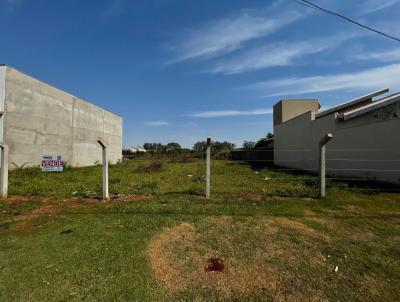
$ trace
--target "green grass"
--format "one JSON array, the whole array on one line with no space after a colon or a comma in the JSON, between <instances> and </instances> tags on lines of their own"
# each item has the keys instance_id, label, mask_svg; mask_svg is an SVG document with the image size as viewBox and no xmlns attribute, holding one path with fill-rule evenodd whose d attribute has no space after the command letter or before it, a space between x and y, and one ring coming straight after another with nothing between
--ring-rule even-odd
<instances>
[{"instance_id":1,"label":"green grass","mask_svg":"<svg viewBox=\"0 0 400 302\"><path fill-rule=\"evenodd\" d=\"M160 171L142 173L138 167L149 164L149 160L135 159L110 168L110 190L113 194L132 195L149 195L127 201L95 202L82 197L100 196L101 190L101 167L70 169L62 173L44 173L31 169L10 172L10 190L11 195L31 195L25 198L11 198L0 202L0 301L264 301L284 300L295 301L307 300L352 301L400 301L400 194L365 190L361 188L345 189L353 185L346 183L330 183L326 200L316 199L316 180L314 176L259 170L257 174L248 165L226 161L212 161L212 198L206 201L202 195L204 188L204 163L200 161L185 163L165 163ZM224 260L227 269L222 273L205 273L204 268L208 258L217 255ZM160 264L159 268L154 267L154 261ZM47 200L38 196L51 196Z\"/></svg>"},{"instance_id":2,"label":"green grass","mask_svg":"<svg viewBox=\"0 0 400 302\"><path fill-rule=\"evenodd\" d=\"M142 159L126 161L122 164L111 166L109 172L110 194L168 194L181 193L202 194L204 190L204 177L205 165L203 161L198 160L187 163L167 163L163 165L162 170L148 173L138 171L151 164L152 160L148 159ZM316 180L314 176L273 172L266 170L251 170L248 165L236 162L230 162L214 160L212 167L212 179L213 193L218 194L261 193L265 195L296 196L302 196L315 197L317 193L316 186ZM12 171L9 177L9 192L13 195L47 196L60 197L87 196L101 196L101 166L74 169L68 168L62 173L44 173L37 169L23 169Z\"/></svg>"}]
</instances>

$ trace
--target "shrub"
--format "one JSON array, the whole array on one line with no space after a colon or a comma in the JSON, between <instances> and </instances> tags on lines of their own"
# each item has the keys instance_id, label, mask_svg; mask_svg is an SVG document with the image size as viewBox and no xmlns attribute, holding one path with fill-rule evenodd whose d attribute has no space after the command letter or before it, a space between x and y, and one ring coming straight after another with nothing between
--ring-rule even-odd
<instances>
[{"instance_id":1,"label":"shrub","mask_svg":"<svg viewBox=\"0 0 400 302\"><path fill-rule=\"evenodd\" d=\"M143 173L147 173L158 172L162 170L163 168L163 162L161 161L153 161L146 165L141 165L137 168L137 172Z\"/></svg>"},{"instance_id":2,"label":"shrub","mask_svg":"<svg viewBox=\"0 0 400 302\"><path fill-rule=\"evenodd\" d=\"M189 163L194 161L194 156L190 153L183 153L179 154L173 154L169 162L172 163Z\"/></svg>"},{"instance_id":3,"label":"shrub","mask_svg":"<svg viewBox=\"0 0 400 302\"><path fill-rule=\"evenodd\" d=\"M219 152L218 152L213 156L215 159L222 160L230 160L232 158L231 153L231 151L229 150L223 150Z\"/></svg>"}]
</instances>

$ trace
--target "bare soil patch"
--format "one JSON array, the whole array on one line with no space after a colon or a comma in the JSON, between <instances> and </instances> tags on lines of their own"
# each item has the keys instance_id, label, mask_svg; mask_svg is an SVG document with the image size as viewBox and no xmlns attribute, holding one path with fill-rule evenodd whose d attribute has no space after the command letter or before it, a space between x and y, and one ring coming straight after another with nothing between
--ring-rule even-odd
<instances>
[{"instance_id":1,"label":"bare soil patch","mask_svg":"<svg viewBox=\"0 0 400 302\"><path fill-rule=\"evenodd\" d=\"M257 201L268 200L286 200L290 198L282 196L274 195L269 195L253 193L240 193L239 196L239 200Z\"/></svg>"},{"instance_id":2,"label":"bare soil patch","mask_svg":"<svg viewBox=\"0 0 400 302\"><path fill-rule=\"evenodd\" d=\"M39 208L23 214L13 216L13 220L20 221L32 220L33 219L39 216L46 215L50 216L56 214L57 210L55 206L53 205L46 205L44 206Z\"/></svg>"}]
</instances>

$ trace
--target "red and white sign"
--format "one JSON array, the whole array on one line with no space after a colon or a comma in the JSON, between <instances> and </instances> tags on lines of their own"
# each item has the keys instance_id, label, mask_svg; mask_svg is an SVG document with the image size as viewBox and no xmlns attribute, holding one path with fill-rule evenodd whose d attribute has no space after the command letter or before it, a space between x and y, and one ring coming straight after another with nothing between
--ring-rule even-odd
<instances>
[{"instance_id":1,"label":"red and white sign","mask_svg":"<svg viewBox=\"0 0 400 302\"><path fill-rule=\"evenodd\" d=\"M59 172L63 171L64 163L62 156L59 155L57 156L46 155L42 157L42 160L41 165L42 171L50 172L57 171L55 172Z\"/></svg>"}]
</instances>

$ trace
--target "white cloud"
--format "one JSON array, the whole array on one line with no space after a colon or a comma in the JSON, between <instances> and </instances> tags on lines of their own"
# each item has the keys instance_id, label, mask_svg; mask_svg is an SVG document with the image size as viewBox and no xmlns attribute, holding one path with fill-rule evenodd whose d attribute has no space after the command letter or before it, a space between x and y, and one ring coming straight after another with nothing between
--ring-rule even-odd
<instances>
[{"instance_id":1,"label":"white cloud","mask_svg":"<svg viewBox=\"0 0 400 302\"><path fill-rule=\"evenodd\" d=\"M168 122L161 120L157 120L155 121L146 121L145 123L147 126L154 127L168 126L169 124Z\"/></svg>"},{"instance_id":2,"label":"white cloud","mask_svg":"<svg viewBox=\"0 0 400 302\"><path fill-rule=\"evenodd\" d=\"M300 78L290 78L261 82L249 85L245 88L261 90L266 91L268 96L289 95L322 92L343 90L378 89L388 87L400 87L400 64L393 64L381 67L373 68L358 72L337 74L316 76Z\"/></svg>"},{"instance_id":3,"label":"white cloud","mask_svg":"<svg viewBox=\"0 0 400 302\"><path fill-rule=\"evenodd\" d=\"M300 14L296 12L290 12L266 15L266 10L257 11L253 10L243 10L239 15L220 19L208 22L198 28L185 31L181 40L176 42L170 49L177 56L168 63L175 63L181 61L197 58L211 57L220 55L231 52L242 47L245 42L268 35L276 31L282 27L300 18Z\"/></svg>"},{"instance_id":4,"label":"white cloud","mask_svg":"<svg viewBox=\"0 0 400 302\"><path fill-rule=\"evenodd\" d=\"M228 60L223 60L216 64L215 68L210 72L214 73L233 74L242 73L248 71L263 69L276 66L285 66L295 64L295 60L307 55L318 53L328 49L337 47L344 42L351 39L364 36L364 33L347 33L327 38L296 42L294 43L284 43L272 44L259 48L247 51Z\"/></svg>"},{"instance_id":5,"label":"white cloud","mask_svg":"<svg viewBox=\"0 0 400 302\"><path fill-rule=\"evenodd\" d=\"M400 0L368 0L366 1L362 1L360 13L361 14L367 14L391 7L399 3L400 3Z\"/></svg>"},{"instance_id":6,"label":"white cloud","mask_svg":"<svg viewBox=\"0 0 400 302\"><path fill-rule=\"evenodd\" d=\"M400 49L393 49L389 50L383 51L363 54L358 54L353 56L352 58L358 60L371 60L383 62L393 62L400 61Z\"/></svg>"},{"instance_id":7,"label":"white cloud","mask_svg":"<svg viewBox=\"0 0 400 302\"><path fill-rule=\"evenodd\" d=\"M273 113L272 109L257 109L255 110L249 110L245 111L235 110L231 110L211 111L198 112L196 113L190 114L187 116L202 118L215 118L220 117L239 116L260 115L264 115L271 114Z\"/></svg>"}]
</instances>

